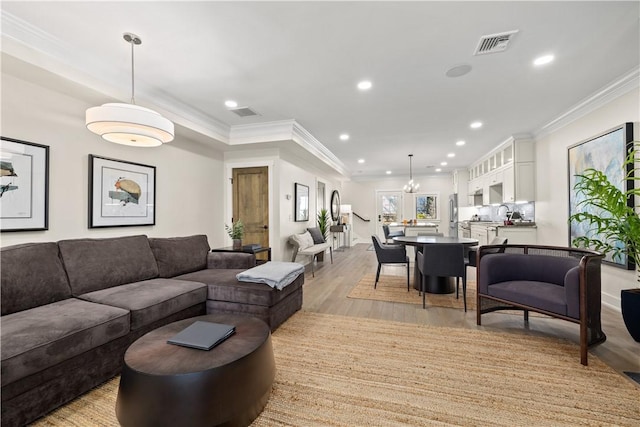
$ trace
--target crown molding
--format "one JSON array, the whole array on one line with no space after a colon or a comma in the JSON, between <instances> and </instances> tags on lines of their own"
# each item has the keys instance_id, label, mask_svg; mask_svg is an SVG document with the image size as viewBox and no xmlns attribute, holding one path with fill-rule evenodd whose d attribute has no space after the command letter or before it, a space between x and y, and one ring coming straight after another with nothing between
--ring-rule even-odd
<instances>
[{"instance_id":1,"label":"crown molding","mask_svg":"<svg viewBox=\"0 0 640 427\"><path fill-rule=\"evenodd\" d=\"M231 127L229 145L233 146L269 142L273 142L292 141L334 170L344 176L349 176L351 173L338 158L307 130L294 120L283 120L264 123L258 123L243 125L236 125Z\"/></svg>"},{"instance_id":2,"label":"crown molding","mask_svg":"<svg viewBox=\"0 0 640 427\"><path fill-rule=\"evenodd\" d=\"M637 67L626 74L581 101L575 105L566 112L542 127L534 133L536 139L545 137L563 127L603 106L615 99L639 87L640 87L640 67Z\"/></svg>"},{"instance_id":3,"label":"crown molding","mask_svg":"<svg viewBox=\"0 0 640 427\"><path fill-rule=\"evenodd\" d=\"M112 68L103 59L90 52L81 52L71 48L68 44L35 26L3 10L0 15L0 20L2 39L2 51L30 65L75 82L87 88L103 94L109 98L106 102L114 100L129 102L129 95L125 93L122 78L108 71ZM224 143L229 141L230 126L215 118L207 115L180 101L169 96L165 93L153 91L142 83L136 86L136 99L139 104L157 111L178 125L189 128L208 137Z\"/></svg>"}]
</instances>

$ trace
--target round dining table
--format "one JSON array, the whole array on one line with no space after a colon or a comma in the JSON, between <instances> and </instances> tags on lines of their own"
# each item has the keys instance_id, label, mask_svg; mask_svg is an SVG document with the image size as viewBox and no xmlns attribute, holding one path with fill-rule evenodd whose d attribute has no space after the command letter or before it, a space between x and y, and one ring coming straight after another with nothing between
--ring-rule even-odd
<instances>
[{"instance_id":1,"label":"round dining table","mask_svg":"<svg viewBox=\"0 0 640 427\"><path fill-rule=\"evenodd\" d=\"M458 237L440 236L424 235L422 236L398 236L393 238L394 242L416 247L416 260L414 260L414 288L420 291L420 286L421 274L418 268L417 261L417 253L425 245L452 244L461 244L467 247L475 246L480 242L476 239ZM450 277L426 276L426 293L446 294L455 292L455 280Z\"/></svg>"}]
</instances>

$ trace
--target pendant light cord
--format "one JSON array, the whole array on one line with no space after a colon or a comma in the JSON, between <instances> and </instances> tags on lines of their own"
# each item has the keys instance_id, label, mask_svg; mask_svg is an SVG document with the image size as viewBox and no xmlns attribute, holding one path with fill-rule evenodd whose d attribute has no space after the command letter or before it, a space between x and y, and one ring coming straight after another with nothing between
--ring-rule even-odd
<instances>
[{"instance_id":1,"label":"pendant light cord","mask_svg":"<svg viewBox=\"0 0 640 427\"><path fill-rule=\"evenodd\" d=\"M135 104L135 84L134 77L135 73L134 50L134 46L142 43L141 38L133 33L124 33L123 37L126 42L130 43L131 47L131 104Z\"/></svg>"},{"instance_id":2,"label":"pendant light cord","mask_svg":"<svg viewBox=\"0 0 640 427\"><path fill-rule=\"evenodd\" d=\"M132 89L131 94L131 104L135 104L135 95L134 97L135 90L134 75L135 71L134 62L134 44L135 44L133 40L130 41L131 47L131 85Z\"/></svg>"}]
</instances>

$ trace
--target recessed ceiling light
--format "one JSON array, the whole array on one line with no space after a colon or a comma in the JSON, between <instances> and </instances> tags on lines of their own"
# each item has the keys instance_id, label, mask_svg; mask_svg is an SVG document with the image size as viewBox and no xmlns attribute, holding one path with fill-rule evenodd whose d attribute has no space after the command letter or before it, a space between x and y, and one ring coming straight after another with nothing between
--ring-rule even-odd
<instances>
[{"instance_id":1,"label":"recessed ceiling light","mask_svg":"<svg viewBox=\"0 0 640 427\"><path fill-rule=\"evenodd\" d=\"M451 158L455 157L455 153L449 153L448 152L447 157Z\"/></svg>"},{"instance_id":2,"label":"recessed ceiling light","mask_svg":"<svg viewBox=\"0 0 640 427\"><path fill-rule=\"evenodd\" d=\"M362 164L366 161L363 159L358 159L358 163L361 164Z\"/></svg>"},{"instance_id":3,"label":"recessed ceiling light","mask_svg":"<svg viewBox=\"0 0 640 427\"><path fill-rule=\"evenodd\" d=\"M345 133L344 133L339 136L340 140L345 141L349 140L349 135Z\"/></svg>"},{"instance_id":4,"label":"recessed ceiling light","mask_svg":"<svg viewBox=\"0 0 640 427\"><path fill-rule=\"evenodd\" d=\"M440 168L436 168L435 170L436 172L440 172L443 170Z\"/></svg>"},{"instance_id":5,"label":"recessed ceiling light","mask_svg":"<svg viewBox=\"0 0 640 427\"><path fill-rule=\"evenodd\" d=\"M357 86L359 90L367 90L371 88L372 86L372 82L367 80L365 80L360 82L359 82Z\"/></svg>"},{"instance_id":6,"label":"recessed ceiling light","mask_svg":"<svg viewBox=\"0 0 640 427\"><path fill-rule=\"evenodd\" d=\"M470 72L472 68L470 65L466 64L462 64L462 65L455 66L450 69L446 71L446 76L451 77L453 78L462 76Z\"/></svg>"},{"instance_id":7,"label":"recessed ceiling light","mask_svg":"<svg viewBox=\"0 0 640 427\"><path fill-rule=\"evenodd\" d=\"M389 175L393 172L389 170L385 172L387 173L385 174Z\"/></svg>"},{"instance_id":8,"label":"recessed ceiling light","mask_svg":"<svg viewBox=\"0 0 640 427\"><path fill-rule=\"evenodd\" d=\"M482 127L482 122L476 121L477 122L472 122L470 125L471 128L476 129Z\"/></svg>"},{"instance_id":9,"label":"recessed ceiling light","mask_svg":"<svg viewBox=\"0 0 640 427\"><path fill-rule=\"evenodd\" d=\"M547 64L553 61L554 60L554 56L552 55L545 55L535 59L533 63L534 63L535 66L539 66Z\"/></svg>"},{"instance_id":10,"label":"recessed ceiling light","mask_svg":"<svg viewBox=\"0 0 640 427\"><path fill-rule=\"evenodd\" d=\"M226 101L225 102L225 106L229 108L235 108L239 105L238 104L236 101L232 100L228 100Z\"/></svg>"},{"instance_id":11,"label":"recessed ceiling light","mask_svg":"<svg viewBox=\"0 0 640 427\"><path fill-rule=\"evenodd\" d=\"M466 142L464 140L460 140L456 142L457 147L458 146L461 146L465 145Z\"/></svg>"},{"instance_id":12,"label":"recessed ceiling light","mask_svg":"<svg viewBox=\"0 0 640 427\"><path fill-rule=\"evenodd\" d=\"M439 164L442 166L446 166L447 164L448 163L444 161Z\"/></svg>"}]
</instances>

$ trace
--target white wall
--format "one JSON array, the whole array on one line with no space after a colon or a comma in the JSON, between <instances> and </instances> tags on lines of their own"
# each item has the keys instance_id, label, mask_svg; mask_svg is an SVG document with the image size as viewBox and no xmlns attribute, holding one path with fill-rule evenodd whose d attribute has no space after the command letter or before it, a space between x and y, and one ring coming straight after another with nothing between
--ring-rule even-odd
<instances>
[{"instance_id":1,"label":"white wall","mask_svg":"<svg viewBox=\"0 0 640 427\"><path fill-rule=\"evenodd\" d=\"M222 189L223 171L221 154L201 144L179 138L161 147L148 149L123 146L106 142L86 129L84 119L86 109L95 106L63 94L2 73L2 136L9 137L50 146L49 199L49 230L37 232L4 232L0 237L2 246L27 242L48 241L84 237L106 237L139 234L162 237L206 234L212 247L224 244ZM88 158L90 154L156 166L156 225L152 226L88 229Z\"/></svg>"},{"instance_id":2,"label":"white wall","mask_svg":"<svg viewBox=\"0 0 640 427\"><path fill-rule=\"evenodd\" d=\"M327 177L280 158L277 169L279 197L275 199L279 212L279 241L274 243L274 250L277 254L279 260L286 261L292 261L293 247L287 243L288 237L293 234L303 233L308 227L317 227L317 213L320 208L317 205L317 181L319 180L325 183L325 197L329 198L332 192L336 189L342 194L339 182L334 181ZM295 198L294 188L296 182L309 187L310 209L309 220L304 222L295 222L294 210ZM295 262L307 263L309 257L299 257ZM325 199L325 205L329 207L329 201Z\"/></svg>"},{"instance_id":3,"label":"white wall","mask_svg":"<svg viewBox=\"0 0 640 427\"><path fill-rule=\"evenodd\" d=\"M362 216L369 218L371 222L365 222L354 217L353 233L360 239L370 241L371 234L377 234L383 238L376 215L376 191L387 190L401 191L408 179L390 178L381 180L361 181L352 181L344 183L344 190L341 194L341 203L352 205L352 210ZM439 221L428 221L438 224L438 231L448 234L448 197L453 191L452 177L448 175L440 176L414 176L414 180L420 184L420 193L435 194L439 195L438 213ZM415 202L414 195L403 193L403 218L410 219L415 218Z\"/></svg>"},{"instance_id":4,"label":"white wall","mask_svg":"<svg viewBox=\"0 0 640 427\"><path fill-rule=\"evenodd\" d=\"M568 242L568 179L567 174L568 156L567 151L569 146L582 141L625 122L640 122L640 90L636 89L610 102L604 106L543 137L537 139L536 144L537 187L536 204L536 220L538 227L538 242L542 244L566 246ZM620 310L620 289L637 286L634 272L603 266L602 302ZM635 139L640 140L636 133Z\"/></svg>"}]
</instances>

